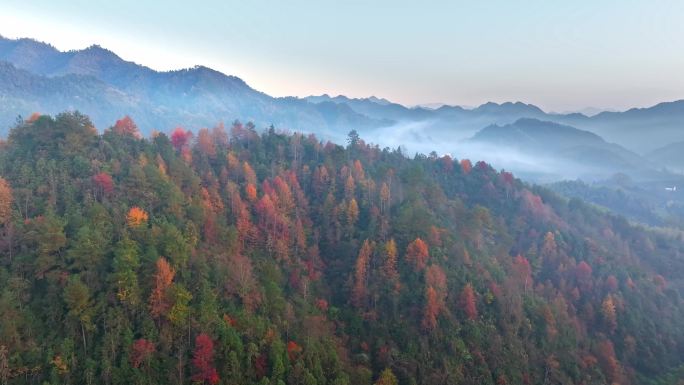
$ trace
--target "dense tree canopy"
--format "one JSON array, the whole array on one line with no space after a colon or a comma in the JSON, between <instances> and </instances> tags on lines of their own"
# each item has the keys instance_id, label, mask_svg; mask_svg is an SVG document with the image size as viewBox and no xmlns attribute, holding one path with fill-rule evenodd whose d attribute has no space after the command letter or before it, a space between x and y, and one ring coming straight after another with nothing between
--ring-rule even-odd
<instances>
[{"instance_id":1,"label":"dense tree canopy","mask_svg":"<svg viewBox=\"0 0 684 385\"><path fill-rule=\"evenodd\" d=\"M146 139L138 137L134 122L126 117L99 136L88 119L77 113L38 117L18 124L0 150L0 384L331 384L675 384L684 363L684 305L681 298L684 267L682 234L648 230L574 200L569 201L538 187L532 187L482 162L418 155L410 160L400 151L369 146L353 131L345 147L297 133L257 132L254 125L235 123L228 136L222 125L194 134L181 128Z\"/></svg>"}]
</instances>

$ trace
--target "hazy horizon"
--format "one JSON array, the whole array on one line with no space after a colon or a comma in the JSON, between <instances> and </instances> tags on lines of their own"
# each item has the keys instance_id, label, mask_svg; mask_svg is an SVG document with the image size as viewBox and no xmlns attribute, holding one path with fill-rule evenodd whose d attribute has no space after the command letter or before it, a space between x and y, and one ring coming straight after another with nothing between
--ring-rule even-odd
<instances>
[{"instance_id":1,"label":"hazy horizon","mask_svg":"<svg viewBox=\"0 0 684 385\"><path fill-rule=\"evenodd\" d=\"M274 96L343 95L354 97L376 96L410 106L423 104L478 105L488 102L519 101L536 105L547 111L622 110L684 98L684 77L679 69L684 65L679 37L684 35L684 4L676 1L591 3L586 1L560 5L534 1L523 5L499 1L485 4L436 1L421 5L404 2L363 4L355 2L336 4L330 2L283 4L266 1L240 3L208 1L201 7L172 2L74 3L39 1L30 3L10 0L0 5L1 35L10 38L27 37L46 42L61 50L81 49L96 43L126 59L160 71L203 65L243 79L254 88Z\"/></svg>"},{"instance_id":2,"label":"hazy horizon","mask_svg":"<svg viewBox=\"0 0 684 385\"><path fill-rule=\"evenodd\" d=\"M647 108L661 103L674 101L682 99L672 99L658 101L645 105L638 105L626 106L622 108L617 108L594 106L587 106L574 109L558 110L551 110L544 108L540 105L523 100L504 100L498 101L490 100L486 100L474 105L440 102L403 103L394 99L375 94L363 95L347 95L339 93L317 93L319 94L297 95L270 95L277 97L286 97L293 96L303 98L314 96L322 96L326 95L333 98L340 96L344 97L365 99L368 98L375 98L403 105L410 108L418 108L437 109L443 106L454 106L461 107L465 109L475 109L484 104L492 102L500 104L507 103L522 103L535 105L548 113L557 113L561 114L580 113L590 116L596 115L602 112L622 112L634 108ZM107 47L97 43L93 43L85 46L75 48L63 49L49 41L46 41L29 36L11 36L4 34L0 30L0 37L13 40L29 39L47 44L63 52L84 50L94 46L98 46L104 49L111 51L125 61L132 62L159 72L164 72L188 69L199 66L203 66L211 68L203 64L197 64L189 66L172 68L157 68L144 64L133 58L122 57L119 53ZM247 84L258 91L264 91L254 87L247 81ZM239 75L228 73L224 75L241 77Z\"/></svg>"}]
</instances>

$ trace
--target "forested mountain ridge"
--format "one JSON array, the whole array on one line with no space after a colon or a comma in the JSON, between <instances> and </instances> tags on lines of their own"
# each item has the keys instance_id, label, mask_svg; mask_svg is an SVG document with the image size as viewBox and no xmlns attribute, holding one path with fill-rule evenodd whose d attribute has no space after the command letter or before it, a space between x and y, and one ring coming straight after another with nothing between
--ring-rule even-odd
<instances>
[{"instance_id":1,"label":"forested mountain ridge","mask_svg":"<svg viewBox=\"0 0 684 385\"><path fill-rule=\"evenodd\" d=\"M84 115L69 113L54 117L34 115L13 129L0 151L0 380L13 384L129 384L134 383L275 384L675 384L684 358L683 235L648 231L575 200L565 200L547 190L526 185L506 172L496 172L487 163L420 155L410 160L402 153L365 144L353 131L346 147L299 134L283 134L271 129L259 134L252 125L218 126L192 133L181 128L142 140L133 120L124 118L100 135Z\"/></svg>"}]
</instances>

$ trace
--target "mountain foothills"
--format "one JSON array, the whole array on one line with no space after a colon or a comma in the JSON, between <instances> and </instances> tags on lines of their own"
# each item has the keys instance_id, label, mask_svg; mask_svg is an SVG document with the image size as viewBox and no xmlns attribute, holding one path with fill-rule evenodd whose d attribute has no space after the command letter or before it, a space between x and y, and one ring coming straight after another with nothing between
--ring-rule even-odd
<instances>
[{"instance_id":1,"label":"mountain foothills","mask_svg":"<svg viewBox=\"0 0 684 385\"><path fill-rule=\"evenodd\" d=\"M279 133L272 129L258 134L252 125L217 126L192 133L181 128L144 139L128 116L99 135L88 118L75 112L54 116L36 114L16 125L0 148L0 376L1 384L356 384L676 384L684 375L684 245L682 232L649 230L593 208L578 199L564 199L544 188L528 186L507 172L497 172L486 163L435 156L406 157L402 152L370 146L351 131L346 147L319 140L313 135ZM595 144L595 138L582 134L577 138Z\"/></svg>"}]
</instances>

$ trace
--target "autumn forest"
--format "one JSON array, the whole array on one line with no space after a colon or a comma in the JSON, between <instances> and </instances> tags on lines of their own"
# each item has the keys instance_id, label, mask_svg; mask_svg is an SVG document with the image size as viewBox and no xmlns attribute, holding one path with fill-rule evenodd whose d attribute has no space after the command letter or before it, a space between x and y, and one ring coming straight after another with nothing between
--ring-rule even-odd
<instances>
[{"instance_id":1,"label":"autumn forest","mask_svg":"<svg viewBox=\"0 0 684 385\"><path fill-rule=\"evenodd\" d=\"M431 154L414 156L367 143L353 130L345 143L332 143L307 135L236 122L191 132L180 127L142 137L133 119L124 116L99 134L87 116L71 111L54 116L36 114L17 121L0 150L0 384L257 384L261 385L558 384L673 384L684 375L684 301L681 295L684 270L684 240L681 232L645 228L576 199L568 199L478 161Z\"/></svg>"}]
</instances>

